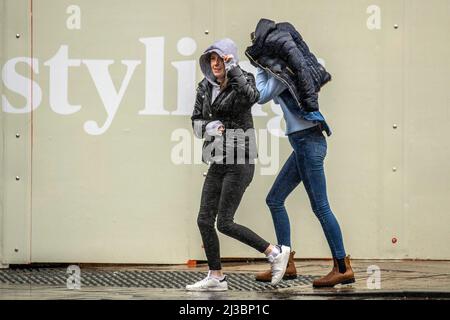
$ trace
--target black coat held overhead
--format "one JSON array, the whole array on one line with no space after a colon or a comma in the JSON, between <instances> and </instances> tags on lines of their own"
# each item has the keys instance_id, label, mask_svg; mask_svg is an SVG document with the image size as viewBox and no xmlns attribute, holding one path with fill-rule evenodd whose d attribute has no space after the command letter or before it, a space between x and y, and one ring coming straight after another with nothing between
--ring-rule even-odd
<instances>
[{"instance_id":1,"label":"black coat held overhead","mask_svg":"<svg viewBox=\"0 0 450 320\"><path fill-rule=\"evenodd\" d=\"M256 87L254 75L245 71L238 66L234 66L227 73L228 82L226 86L211 104L212 85L205 77L198 85L195 105L191 119L195 136L199 138L205 138L202 160L206 163L214 162L213 156L218 156L213 152L212 144L217 145L227 159L224 163L230 161L244 161L248 164L248 160L256 158L256 139L254 131L248 129L254 129L251 107L259 100L259 93ZM220 120L226 129L222 136L209 136L206 132L206 126L210 121ZM233 160L226 156L232 147L234 155ZM226 133L234 131L232 135ZM242 154L242 159L238 158Z\"/></svg>"},{"instance_id":2,"label":"black coat held overhead","mask_svg":"<svg viewBox=\"0 0 450 320\"><path fill-rule=\"evenodd\" d=\"M319 111L318 98L318 93L323 85L331 80L331 76L317 60L315 56L310 51L299 32L296 30L292 24L286 22L276 24L273 20L261 19L258 23L252 40L253 44L246 49L246 55L254 66L261 67L286 84L289 90L299 107L308 112Z\"/></svg>"}]
</instances>

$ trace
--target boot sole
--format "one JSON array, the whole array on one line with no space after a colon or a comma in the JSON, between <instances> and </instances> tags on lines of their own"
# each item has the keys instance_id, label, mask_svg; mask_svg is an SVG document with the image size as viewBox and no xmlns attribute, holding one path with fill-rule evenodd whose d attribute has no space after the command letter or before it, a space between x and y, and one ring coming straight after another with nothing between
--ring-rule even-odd
<instances>
[{"instance_id":1,"label":"boot sole","mask_svg":"<svg viewBox=\"0 0 450 320\"><path fill-rule=\"evenodd\" d=\"M329 288L334 287L336 285L341 284L343 285L348 284L355 283L355 278L352 278L341 282L339 282L333 285L329 284L331 285L314 285L313 283L313 287L316 288L327 288L325 287Z\"/></svg>"},{"instance_id":2,"label":"boot sole","mask_svg":"<svg viewBox=\"0 0 450 320\"><path fill-rule=\"evenodd\" d=\"M353 278L342 282L341 284L348 284L355 283L355 278Z\"/></svg>"}]
</instances>

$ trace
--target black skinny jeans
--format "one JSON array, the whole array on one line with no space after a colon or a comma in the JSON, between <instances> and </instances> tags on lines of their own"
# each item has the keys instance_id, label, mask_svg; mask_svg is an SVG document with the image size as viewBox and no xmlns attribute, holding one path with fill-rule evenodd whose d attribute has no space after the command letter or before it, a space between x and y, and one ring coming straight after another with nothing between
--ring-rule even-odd
<instances>
[{"instance_id":1,"label":"black skinny jeans","mask_svg":"<svg viewBox=\"0 0 450 320\"><path fill-rule=\"evenodd\" d=\"M210 270L221 270L220 251L220 246L218 236L214 225L217 217L217 229L224 234L240 241L263 253L270 244L248 228L234 222L234 216L244 193L253 178L255 168L255 164L221 164L213 163L210 167L204 182L201 199L200 209L197 221L200 231Z\"/></svg>"}]
</instances>

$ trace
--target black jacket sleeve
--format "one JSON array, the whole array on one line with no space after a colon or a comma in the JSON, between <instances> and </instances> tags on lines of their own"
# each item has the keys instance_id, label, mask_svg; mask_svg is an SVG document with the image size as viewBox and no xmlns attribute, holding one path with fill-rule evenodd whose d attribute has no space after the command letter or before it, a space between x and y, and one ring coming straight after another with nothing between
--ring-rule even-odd
<instances>
[{"instance_id":1,"label":"black jacket sleeve","mask_svg":"<svg viewBox=\"0 0 450 320\"><path fill-rule=\"evenodd\" d=\"M206 125L211 121L203 118L203 101L205 97L204 91L199 88L197 90L196 100L191 118L194 135L198 138L203 139L205 134L206 129Z\"/></svg>"},{"instance_id":2,"label":"black jacket sleeve","mask_svg":"<svg viewBox=\"0 0 450 320\"><path fill-rule=\"evenodd\" d=\"M238 94L238 99L239 99L250 108L259 100L259 92L256 87L255 79L252 73L245 72L245 74L239 66L235 66L230 69L227 73L228 80L230 84L233 88Z\"/></svg>"}]
</instances>

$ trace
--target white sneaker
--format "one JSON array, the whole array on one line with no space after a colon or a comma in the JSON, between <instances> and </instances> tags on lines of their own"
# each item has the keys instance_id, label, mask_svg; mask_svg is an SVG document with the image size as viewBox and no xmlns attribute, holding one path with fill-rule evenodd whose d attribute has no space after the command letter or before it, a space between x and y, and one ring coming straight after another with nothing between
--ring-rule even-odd
<instances>
[{"instance_id":1,"label":"white sneaker","mask_svg":"<svg viewBox=\"0 0 450 320\"><path fill-rule=\"evenodd\" d=\"M271 268L272 276L271 284L274 285L280 282L282 279L286 270L289 259L290 253L290 247L284 246L282 246L278 248L280 248L280 252L275 258L271 256L268 257L269 260L271 264Z\"/></svg>"},{"instance_id":2,"label":"white sneaker","mask_svg":"<svg viewBox=\"0 0 450 320\"><path fill-rule=\"evenodd\" d=\"M227 278L226 276L221 280L219 280L210 276L210 273L208 273L208 276L202 280L199 281L191 285L186 285L186 290L191 291L228 291Z\"/></svg>"}]
</instances>

